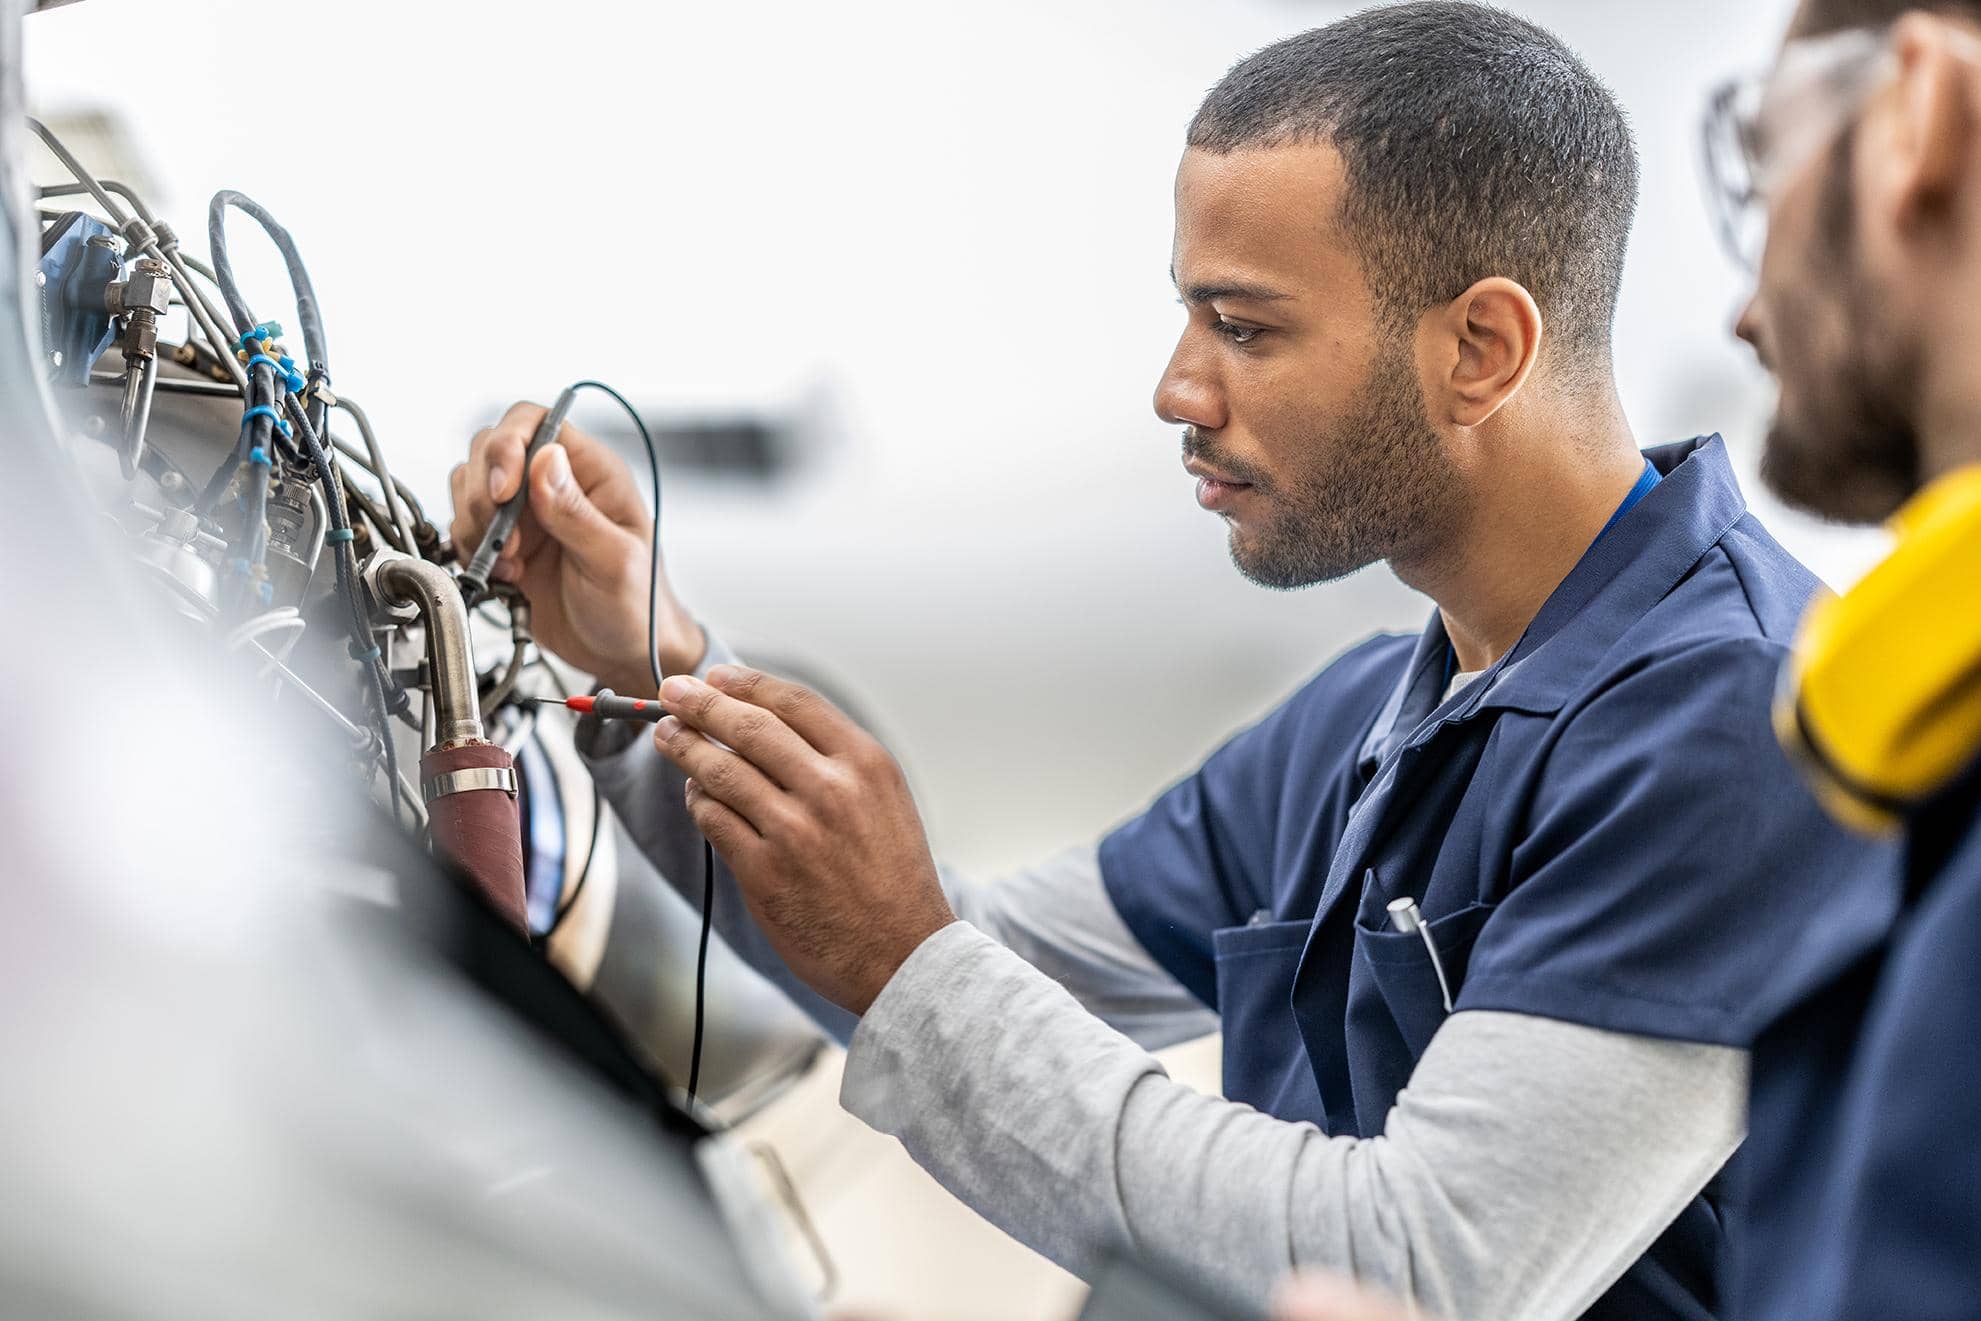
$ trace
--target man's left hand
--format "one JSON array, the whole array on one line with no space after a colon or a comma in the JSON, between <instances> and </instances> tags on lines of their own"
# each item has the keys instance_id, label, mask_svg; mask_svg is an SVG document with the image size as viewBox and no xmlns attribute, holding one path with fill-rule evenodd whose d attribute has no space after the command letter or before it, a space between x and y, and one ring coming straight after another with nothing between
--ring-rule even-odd
<instances>
[{"instance_id":1,"label":"man's left hand","mask_svg":"<svg viewBox=\"0 0 1981 1321\"><path fill-rule=\"evenodd\" d=\"M742 667L716 666L705 683L683 675L669 678L660 692L669 715L654 731L657 748L688 775L687 803L695 822L735 875L753 916L792 971L829 1000L862 1015L895 972L927 937L956 920L943 893L917 810L899 766L881 745L831 704L802 686Z\"/></svg>"}]
</instances>

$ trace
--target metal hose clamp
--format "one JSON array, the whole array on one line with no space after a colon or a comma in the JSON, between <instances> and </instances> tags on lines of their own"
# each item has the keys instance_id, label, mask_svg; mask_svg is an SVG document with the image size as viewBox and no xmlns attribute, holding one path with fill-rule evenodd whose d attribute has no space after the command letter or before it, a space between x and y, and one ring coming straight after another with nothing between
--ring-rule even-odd
<instances>
[{"instance_id":1,"label":"metal hose clamp","mask_svg":"<svg viewBox=\"0 0 1981 1321\"><path fill-rule=\"evenodd\" d=\"M507 767L471 767L448 771L422 781L422 796L428 804L439 798L457 793L488 790L497 790L514 797L517 793L517 783L514 769Z\"/></svg>"}]
</instances>

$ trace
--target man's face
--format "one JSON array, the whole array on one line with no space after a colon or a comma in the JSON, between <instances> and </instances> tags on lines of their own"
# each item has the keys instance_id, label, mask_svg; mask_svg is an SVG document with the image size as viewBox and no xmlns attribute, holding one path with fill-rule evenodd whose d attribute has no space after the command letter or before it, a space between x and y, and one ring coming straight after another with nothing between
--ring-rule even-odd
<instances>
[{"instance_id":1,"label":"man's face","mask_svg":"<svg viewBox=\"0 0 1981 1321\"><path fill-rule=\"evenodd\" d=\"M1816 159L1785 182L1770 202L1768 235L1753 297L1736 328L1778 380L1781 394L1763 457L1762 478L1788 502L1822 516L1853 522L1874 522L1889 516L1921 483L1919 446L1908 407L1917 358L1917 332L1889 309L1900 304L1864 260L1854 192L1855 128L1846 128Z\"/></svg>"},{"instance_id":2,"label":"man's face","mask_svg":"<svg viewBox=\"0 0 1981 1321\"><path fill-rule=\"evenodd\" d=\"M1426 415L1410 334L1379 319L1360 260L1338 224L1345 179L1343 160L1330 146L1310 145L1217 154L1188 150L1177 176L1173 275L1189 318L1154 398L1159 416L1183 427L1185 465L1199 478L1198 501L1227 520L1235 565L1260 585L1286 589L1330 580L1422 545L1451 524L1457 476Z\"/></svg>"}]
</instances>

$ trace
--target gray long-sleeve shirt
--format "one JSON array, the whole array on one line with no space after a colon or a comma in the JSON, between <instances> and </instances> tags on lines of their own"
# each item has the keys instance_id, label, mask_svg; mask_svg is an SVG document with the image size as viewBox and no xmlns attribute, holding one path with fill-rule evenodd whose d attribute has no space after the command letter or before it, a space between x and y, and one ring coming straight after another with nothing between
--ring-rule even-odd
<instances>
[{"instance_id":1,"label":"gray long-sleeve shirt","mask_svg":"<svg viewBox=\"0 0 1981 1321\"><path fill-rule=\"evenodd\" d=\"M1726 1047L1649 1039L1525 1015L1481 1011L1455 1014L1433 1040L1377 1138L1328 1138L1311 1124L1286 1122L1173 1083L1146 1052L1215 1030L1217 1018L1150 957L1112 908L1091 846L985 885L945 871L944 886L960 920L922 944L859 1021L798 983L752 923L726 870L720 875L715 920L722 937L850 1045L840 1099L849 1111L894 1136L947 1187L1007 1232L1077 1272L1114 1248L1152 1253L1214 1293L1255 1302L1292 1268L1342 1269L1447 1317L1566 1318L1580 1314L1642 1253L1733 1152L1743 1131L1746 1056ZM700 840L683 805L682 778L639 731L584 723L579 740L604 794L661 871L699 902ZM732 658L714 639L704 667Z\"/></svg>"}]
</instances>

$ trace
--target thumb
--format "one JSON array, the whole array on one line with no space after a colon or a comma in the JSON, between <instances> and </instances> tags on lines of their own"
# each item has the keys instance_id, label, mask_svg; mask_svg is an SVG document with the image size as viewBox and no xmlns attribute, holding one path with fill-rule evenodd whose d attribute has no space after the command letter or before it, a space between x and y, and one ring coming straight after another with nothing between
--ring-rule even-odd
<instances>
[{"instance_id":1,"label":"thumb","mask_svg":"<svg viewBox=\"0 0 1981 1321\"><path fill-rule=\"evenodd\" d=\"M574 475L569 458L560 444L547 445L531 465L529 510L548 536L557 542L582 571L595 572L620 563L621 540L626 534L591 501Z\"/></svg>"}]
</instances>

